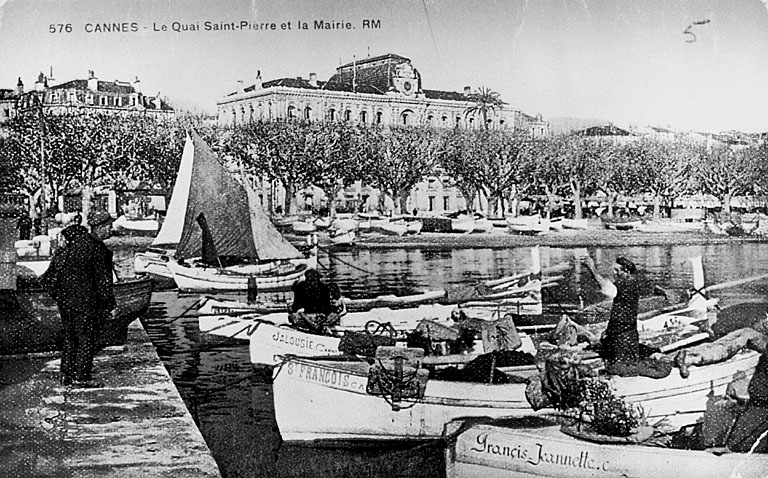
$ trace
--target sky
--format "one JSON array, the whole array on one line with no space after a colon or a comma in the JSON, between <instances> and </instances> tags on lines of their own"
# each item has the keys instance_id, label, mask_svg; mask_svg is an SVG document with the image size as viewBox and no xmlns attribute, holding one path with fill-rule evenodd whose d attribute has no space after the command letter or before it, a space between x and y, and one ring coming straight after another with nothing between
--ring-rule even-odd
<instances>
[{"instance_id":1,"label":"sky","mask_svg":"<svg viewBox=\"0 0 768 478\"><path fill-rule=\"evenodd\" d=\"M530 115L542 114L545 119L559 117L602 119L624 127L660 126L683 131L768 132L768 10L762 0L541 0L0 0L0 88L14 88L19 77L30 90L39 72L53 73L57 82L87 78L90 69L102 80L132 81L138 76L144 94L162 94L178 107L216 114L216 100L238 89L239 82L251 86L260 70L263 79L316 75L326 81L340 64L391 52L409 58L421 74L423 88L453 91L484 86L498 92L507 104ZM248 23L246 30L206 30L205 24ZM97 31L103 23L126 23L126 32ZM315 21L350 24L351 28L316 29ZM274 23L275 30L249 27Z\"/></svg>"}]
</instances>

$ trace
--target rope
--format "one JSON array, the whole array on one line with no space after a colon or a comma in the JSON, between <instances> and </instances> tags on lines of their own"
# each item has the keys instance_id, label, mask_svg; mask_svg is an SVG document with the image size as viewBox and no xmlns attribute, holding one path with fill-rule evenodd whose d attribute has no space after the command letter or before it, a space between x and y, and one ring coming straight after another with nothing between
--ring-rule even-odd
<instances>
[{"instance_id":1,"label":"rope","mask_svg":"<svg viewBox=\"0 0 768 478\"><path fill-rule=\"evenodd\" d=\"M329 257L333 256L334 260L338 261L361 272L363 272L367 274L373 274L375 273L358 267L353 264L352 264L341 259L335 255L331 254L330 250L329 249L324 247L319 246L317 247L327 253Z\"/></svg>"},{"instance_id":2,"label":"rope","mask_svg":"<svg viewBox=\"0 0 768 478\"><path fill-rule=\"evenodd\" d=\"M193 303L184 311L178 316L177 316L168 322L170 324L183 317L191 310L200 303L199 299Z\"/></svg>"}]
</instances>

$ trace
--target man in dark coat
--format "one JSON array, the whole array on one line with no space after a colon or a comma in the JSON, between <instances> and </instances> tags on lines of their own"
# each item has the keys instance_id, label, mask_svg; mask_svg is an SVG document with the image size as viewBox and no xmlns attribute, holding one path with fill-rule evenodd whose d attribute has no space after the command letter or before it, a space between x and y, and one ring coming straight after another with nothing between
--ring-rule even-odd
<instances>
[{"instance_id":1,"label":"man in dark coat","mask_svg":"<svg viewBox=\"0 0 768 478\"><path fill-rule=\"evenodd\" d=\"M113 287L112 253L101 240L108 234L110 225L109 215L95 214L88 221L92 229L91 233L84 227L78 224L67 227L60 233L67 243L56 251L48 269L41 277L41 282L57 303L62 320L64 340L61 363L61 384L82 387L100 386L92 378L91 372L101 330L108 315L116 306Z\"/></svg>"},{"instance_id":2,"label":"man in dark coat","mask_svg":"<svg viewBox=\"0 0 768 478\"><path fill-rule=\"evenodd\" d=\"M309 269L305 274L305 280L297 283L292 288L294 295L293 301L289 315L289 321L298 327L317 333L329 332L332 327L338 324L340 313L341 293L336 285L329 286L320 280L320 273L314 269Z\"/></svg>"}]
</instances>

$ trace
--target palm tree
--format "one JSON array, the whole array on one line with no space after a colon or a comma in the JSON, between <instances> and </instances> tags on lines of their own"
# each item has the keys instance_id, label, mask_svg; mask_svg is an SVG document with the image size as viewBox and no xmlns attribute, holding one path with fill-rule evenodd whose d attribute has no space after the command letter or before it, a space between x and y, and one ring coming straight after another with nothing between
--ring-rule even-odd
<instances>
[{"instance_id":1,"label":"palm tree","mask_svg":"<svg viewBox=\"0 0 768 478\"><path fill-rule=\"evenodd\" d=\"M485 128L488 129L488 117L489 113L501 108L508 103L501 100L499 93L486 87L479 87L477 91L469 96L474 103L465 110L465 116L474 116L478 114L483 118L483 123Z\"/></svg>"}]
</instances>

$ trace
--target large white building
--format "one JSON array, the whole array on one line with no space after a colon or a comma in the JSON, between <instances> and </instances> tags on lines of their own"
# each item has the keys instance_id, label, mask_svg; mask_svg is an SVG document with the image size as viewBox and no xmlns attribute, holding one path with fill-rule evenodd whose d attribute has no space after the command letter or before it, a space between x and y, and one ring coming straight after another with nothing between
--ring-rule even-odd
<instances>
[{"instance_id":1,"label":"large white building","mask_svg":"<svg viewBox=\"0 0 768 478\"><path fill-rule=\"evenodd\" d=\"M138 77L133 83L119 80L107 81L98 79L93 71L89 71L88 79L75 79L56 85L52 72L49 76L39 74L32 90L41 102L46 113L58 114L75 112L86 113L131 114L145 114L161 118L169 118L175 116L175 112L159 95L147 95L140 90ZM0 90L0 122L13 118L22 110L29 108L35 100L27 93L20 77L15 89Z\"/></svg>"},{"instance_id":2,"label":"large white building","mask_svg":"<svg viewBox=\"0 0 768 478\"><path fill-rule=\"evenodd\" d=\"M412 64L410 59L394 54L386 54L345 64L337 68L335 74L326 81L318 80L316 73L310 73L308 78L284 78L262 81L260 71L254 83L217 101L218 117L220 124L237 124L252 121L297 118L313 121L348 121L381 125L429 125L437 127L460 127L467 128L482 127L483 119L479 113L467 113L474 104L471 87L465 87L462 92L434 90L424 88L421 74ZM523 113L505 104L487 114L488 127L526 131L531 137L541 137L548 134L548 126L546 122Z\"/></svg>"}]
</instances>

